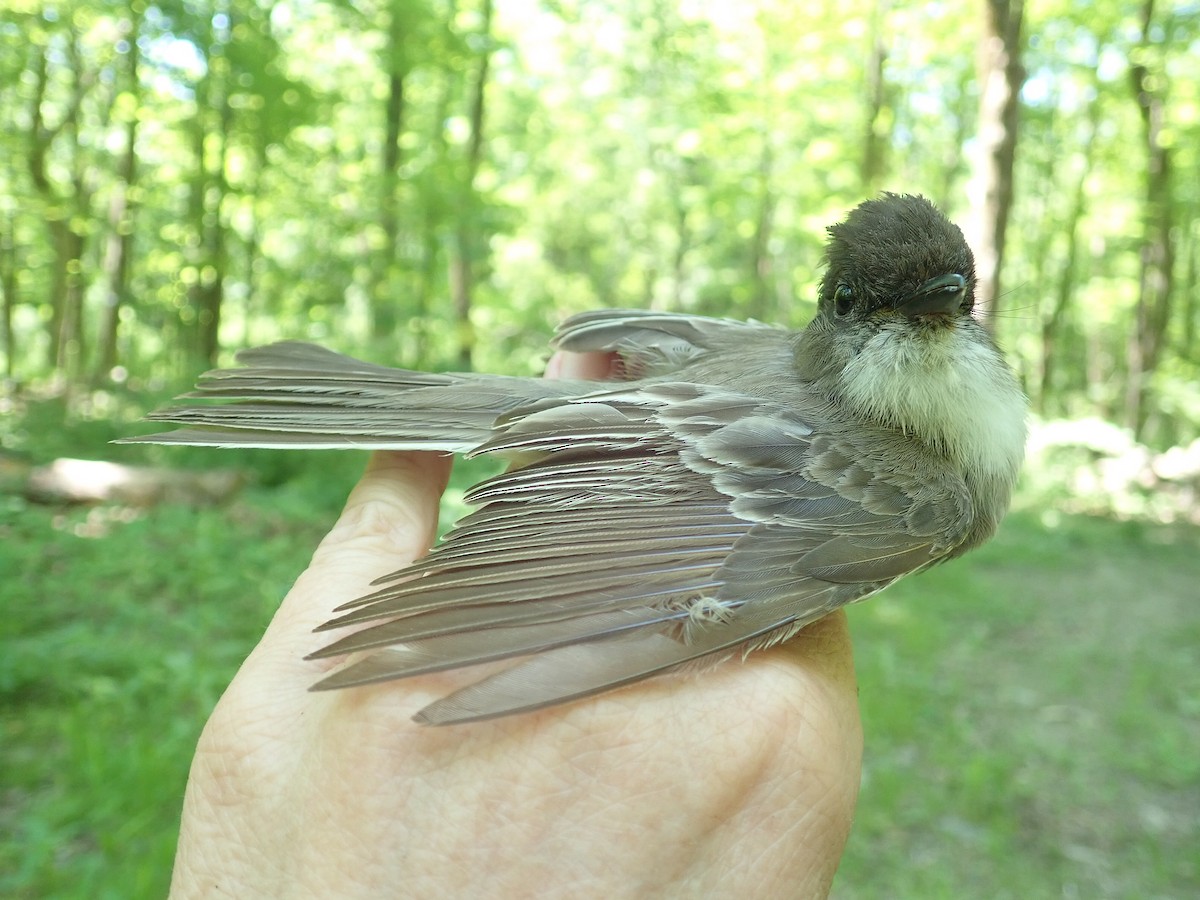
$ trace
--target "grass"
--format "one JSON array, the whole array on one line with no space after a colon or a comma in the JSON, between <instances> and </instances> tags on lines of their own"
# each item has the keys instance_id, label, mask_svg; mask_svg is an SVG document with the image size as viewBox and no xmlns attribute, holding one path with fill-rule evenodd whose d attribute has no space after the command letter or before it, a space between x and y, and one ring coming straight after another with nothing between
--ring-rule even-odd
<instances>
[{"instance_id":1,"label":"grass","mask_svg":"<svg viewBox=\"0 0 1200 900\"><path fill-rule=\"evenodd\" d=\"M1025 512L1012 515L995 541L969 558L901 584L852 613L867 739L865 775L859 817L834 896L841 897L1191 897L1200 892L1200 753L1200 610L1196 603L1200 570L1196 531Z\"/></svg>"},{"instance_id":2,"label":"grass","mask_svg":"<svg viewBox=\"0 0 1200 900\"><path fill-rule=\"evenodd\" d=\"M852 611L867 743L863 788L855 830L834 890L836 898L1039 897L1188 897L1200 894L1200 752L1200 536L1198 532L1025 511L1012 515L995 541L969 558L903 583ZM159 898L168 883L179 809L193 745L210 709L332 520L363 459L355 455L324 454L318 463L296 462L304 454L227 455L202 452L185 459L259 466L259 484L226 508L159 507L136 516L119 509L52 509L0 498L0 568L5 612L0 625L0 897ZM113 455L88 435L92 456Z\"/></svg>"},{"instance_id":3,"label":"grass","mask_svg":"<svg viewBox=\"0 0 1200 900\"><path fill-rule=\"evenodd\" d=\"M106 522L93 511L58 512L39 508L9 509L4 526L2 561L6 613L0 631L4 649L0 664L0 834L0 895L8 897L162 897L190 754L206 716L332 517L327 514L292 516L262 492L225 509L198 511L165 506L131 522Z\"/></svg>"}]
</instances>

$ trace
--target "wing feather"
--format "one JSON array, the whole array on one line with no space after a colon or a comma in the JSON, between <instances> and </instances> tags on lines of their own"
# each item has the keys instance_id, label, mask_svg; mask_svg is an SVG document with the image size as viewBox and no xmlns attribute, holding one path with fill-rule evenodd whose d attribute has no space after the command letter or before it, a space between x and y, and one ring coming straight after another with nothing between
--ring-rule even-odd
<instances>
[{"instance_id":1,"label":"wing feather","mask_svg":"<svg viewBox=\"0 0 1200 900\"><path fill-rule=\"evenodd\" d=\"M617 374L627 380L673 373L702 356L716 345L733 338L764 334L779 335L781 330L761 323L705 317L688 314L624 309L610 309L586 312L567 319L558 328L553 343L558 348L574 352L602 351L616 353L622 363Z\"/></svg>"},{"instance_id":2,"label":"wing feather","mask_svg":"<svg viewBox=\"0 0 1200 900\"><path fill-rule=\"evenodd\" d=\"M324 628L372 623L313 654L326 657L366 649L374 652L322 682L322 687L342 686L531 655L530 659L438 702L418 716L427 722L467 721L574 699L685 665L776 642L837 607L869 595L950 551L956 533L930 533L946 509L964 511L965 487L907 471L867 472L849 439L824 433L798 413L770 402L693 384L664 383L570 398L504 417L479 452L533 451L530 462L479 485L468 498L480 506L456 525L442 546L409 568L387 577L376 592L346 605Z\"/></svg>"}]
</instances>

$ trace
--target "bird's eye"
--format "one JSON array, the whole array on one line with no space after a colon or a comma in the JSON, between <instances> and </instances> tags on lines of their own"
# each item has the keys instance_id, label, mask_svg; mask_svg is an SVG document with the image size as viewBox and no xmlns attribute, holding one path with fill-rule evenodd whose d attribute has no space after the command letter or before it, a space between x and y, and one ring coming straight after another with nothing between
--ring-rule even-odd
<instances>
[{"instance_id":1,"label":"bird's eye","mask_svg":"<svg viewBox=\"0 0 1200 900\"><path fill-rule=\"evenodd\" d=\"M845 283L837 285L834 293L835 309L837 315L844 316L850 313L854 305L854 291Z\"/></svg>"}]
</instances>

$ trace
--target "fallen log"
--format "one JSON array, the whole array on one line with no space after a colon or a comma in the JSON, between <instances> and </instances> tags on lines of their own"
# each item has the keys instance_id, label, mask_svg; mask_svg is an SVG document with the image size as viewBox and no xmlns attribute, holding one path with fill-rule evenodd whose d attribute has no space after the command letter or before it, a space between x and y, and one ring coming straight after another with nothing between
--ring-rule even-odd
<instances>
[{"instance_id":1,"label":"fallen log","mask_svg":"<svg viewBox=\"0 0 1200 900\"><path fill-rule=\"evenodd\" d=\"M126 465L107 461L60 458L51 463L31 469L23 491L27 499L41 503L114 503L142 507L166 503L202 506L220 504L230 499L244 486L246 479L243 473L229 469L195 471Z\"/></svg>"}]
</instances>

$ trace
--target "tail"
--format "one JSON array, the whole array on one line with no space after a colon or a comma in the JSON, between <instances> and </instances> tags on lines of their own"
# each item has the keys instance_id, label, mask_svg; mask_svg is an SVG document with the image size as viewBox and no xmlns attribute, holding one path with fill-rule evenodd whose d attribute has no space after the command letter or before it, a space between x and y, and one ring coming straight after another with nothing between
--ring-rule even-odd
<instances>
[{"instance_id":1,"label":"tail","mask_svg":"<svg viewBox=\"0 0 1200 900\"><path fill-rule=\"evenodd\" d=\"M184 426L174 431L119 439L118 443L143 443L287 449L329 449L352 448L468 452L488 440L497 419L524 405L547 399L576 396L596 390L595 383L475 374L431 374L367 363L306 342L285 341L238 353L239 368L214 370L202 375L194 391L180 399L203 401L197 404L168 406L147 416L147 420ZM626 310L602 310L573 316L559 327L554 344L563 350L615 352L620 358L619 379L633 379L677 370L732 332L779 333L763 325L687 315Z\"/></svg>"},{"instance_id":2,"label":"tail","mask_svg":"<svg viewBox=\"0 0 1200 900\"><path fill-rule=\"evenodd\" d=\"M466 452L488 439L497 418L525 403L544 398L580 392L571 383L512 377L466 374L429 374L368 363L307 343L286 341L238 353L239 368L212 370L201 377L194 391L179 399L205 401L195 404L169 406L148 415L147 420L185 426L175 431L120 439L120 443L180 444L205 446L304 449L353 448Z\"/></svg>"}]
</instances>

